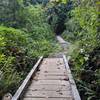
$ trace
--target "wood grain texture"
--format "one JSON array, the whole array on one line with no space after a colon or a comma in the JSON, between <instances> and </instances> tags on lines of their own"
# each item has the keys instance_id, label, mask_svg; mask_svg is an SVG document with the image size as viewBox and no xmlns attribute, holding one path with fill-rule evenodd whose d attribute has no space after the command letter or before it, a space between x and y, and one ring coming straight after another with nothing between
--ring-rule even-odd
<instances>
[{"instance_id":1,"label":"wood grain texture","mask_svg":"<svg viewBox=\"0 0 100 100\"><path fill-rule=\"evenodd\" d=\"M29 86L26 89L22 98L19 99L24 100L76 100L74 96L76 93L73 94L73 90L77 88L72 89L72 88L75 84L75 82L74 84L72 78L73 77L70 77L71 72L68 66L66 69L67 63L65 66L64 58L44 58L40 65L39 64L38 70L35 74L35 75L31 77L31 81ZM14 99L12 100L16 100L18 99ZM77 91L76 89L75 92ZM73 84L73 86L71 85Z\"/></svg>"},{"instance_id":2,"label":"wood grain texture","mask_svg":"<svg viewBox=\"0 0 100 100\"><path fill-rule=\"evenodd\" d=\"M75 100L70 97L68 97L66 98L25 98L22 100Z\"/></svg>"},{"instance_id":3,"label":"wood grain texture","mask_svg":"<svg viewBox=\"0 0 100 100\"><path fill-rule=\"evenodd\" d=\"M29 100L27 99L32 100L30 99L35 100L65 100L69 99L67 100L72 100L73 98L70 85L68 76L67 75L66 69L64 65L63 58L45 58L42 62L39 68L39 70L36 74L27 90L25 94L24 93L24 97L23 100Z\"/></svg>"},{"instance_id":4,"label":"wood grain texture","mask_svg":"<svg viewBox=\"0 0 100 100\"><path fill-rule=\"evenodd\" d=\"M71 87L74 100L81 100L79 93L77 89L77 87L74 80L72 75L71 72L69 65L68 66L68 61L65 55L63 55L63 58L66 69L68 77L69 77L69 80Z\"/></svg>"}]
</instances>

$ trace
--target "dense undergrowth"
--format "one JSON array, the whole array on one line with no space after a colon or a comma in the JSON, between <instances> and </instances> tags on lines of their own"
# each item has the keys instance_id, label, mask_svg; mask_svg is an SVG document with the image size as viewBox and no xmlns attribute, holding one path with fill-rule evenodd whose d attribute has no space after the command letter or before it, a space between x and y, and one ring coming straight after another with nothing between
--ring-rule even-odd
<instances>
[{"instance_id":1,"label":"dense undergrowth","mask_svg":"<svg viewBox=\"0 0 100 100\"><path fill-rule=\"evenodd\" d=\"M38 57L42 55L47 56L50 54L48 53L54 52L57 48L56 43L54 40L54 36L53 32L54 32L58 35L62 34L63 32L62 37L67 41L68 41L72 44L69 48L68 55L72 56L71 57L69 64L70 64L77 86L81 96L82 100L100 100L100 44L100 29L99 25L100 25L99 21L100 13L100 2L97 0L58 0L48 3L49 0L1 0L0 13L0 96L1 98L4 94L9 92L13 94L16 90L29 71L35 63L37 61Z\"/></svg>"},{"instance_id":2,"label":"dense undergrowth","mask_svg":"<svg viewBox=\"0 0 100 100\"><path fill-rule=\"evenodd\" d=\"M12 0L12 2L9 0L2 0L1 3L0 18L0 99L4 94L9 92L13 94L19 86L22 81L25 77L32 67L36 62L39 56L48 56L51 52L55 51L55 48L53 42L53 40L55 44L54 37L54 35L51 30L46 20L46 16L44 7L42 4L38 4L34 5L27 1L28 2L23 2L23 0Z\"/></svg>"},{"instance_id":3,"label":"dense undergrowth","mask_svg":"<svg viewBox=\"0 0 100 100\"><path fill-rule=\"evenodd\" d=\"M68 53L69 56L71 56L70 62L69 63L71 67L77 86L81 96L82 100L100 100L100 29L99 25L100 25L99 19L100 15L100 2L97 0L58 0L52 4L51 5L49 8L49 23L58 36L59 35L63 32L62 36L64 39L72 44L69 48ZM66 25L66 29L65 27Z\"/></svg>"},{"instance_id":4,"label":"dense undergrowth","mask_svg":"<svg viewBox=\"0 0 100 100\"><path fill-rule=\"evenodd\" d=\"M99 19L99 6L100 2L95 0L81 0L80 2L74 1L73 2L73 8L68 12L67 13L70 17L66 19L65 25L66 23L66 29L63 33L62 36L68 41L72 43L72 45L69 49L69 55L71 56L70 65L72 68L73 75L76 81L76 83L78 87L82 100L100 100L100 43L100 35L99 24L100 26Z\"/></svg>"}]
</instances>

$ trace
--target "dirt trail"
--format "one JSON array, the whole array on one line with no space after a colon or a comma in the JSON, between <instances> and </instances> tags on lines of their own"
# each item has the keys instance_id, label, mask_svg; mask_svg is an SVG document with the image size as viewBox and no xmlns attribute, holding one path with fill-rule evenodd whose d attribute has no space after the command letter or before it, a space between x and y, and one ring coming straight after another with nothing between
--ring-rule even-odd
<instances>
[{"instance_id":1,"label":"dirt trail","mask_svg":"<svg viewBox=\"0 0 100 100\"><path fill-rule=\"evenodd\" d=\"M60 35L57 35L56 38L61 47L61 51L57 52L56 53L51 55L50 57L55 57L59 58L63 56L64 54L67 55L67 52L70 45L70 43L65 41Z\"/></svg>"}]
</instances>

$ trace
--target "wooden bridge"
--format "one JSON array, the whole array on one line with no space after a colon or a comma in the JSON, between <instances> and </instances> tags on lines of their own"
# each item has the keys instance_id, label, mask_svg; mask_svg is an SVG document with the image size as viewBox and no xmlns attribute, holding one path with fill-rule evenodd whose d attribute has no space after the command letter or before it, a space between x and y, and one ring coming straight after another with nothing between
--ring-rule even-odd
<instances>
[{"instance_id":1,"label":"wooden bridge","mask_svg":"<svg viewBox=\"0 0 100 100\"><path fill-rule=\"evenodd\" d=\"M40 57L40 58L25 79L22 84L19 88L15 94L12 98L12 100L81 100L75 83L72 76L68 63L68 61L65 55L61 55L63 56L58 58L56 57L50 58L46 58Z\"/></svg>"}]
</instances>

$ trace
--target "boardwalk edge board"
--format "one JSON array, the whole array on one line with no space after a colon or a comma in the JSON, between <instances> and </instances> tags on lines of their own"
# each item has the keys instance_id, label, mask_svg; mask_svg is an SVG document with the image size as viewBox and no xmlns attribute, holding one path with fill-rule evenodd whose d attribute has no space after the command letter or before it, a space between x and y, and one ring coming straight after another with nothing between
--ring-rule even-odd
<instances>
[{"instance_id":1,"label":"boardwalk edge board","mask_svg":"<svg viewBox=\"0 0 100 100\"><path fill-rule=\"evenodd\" d=\"M63 55L64 65L65 63L65 68L66 68L69 79L70 85L71 83L72 95L74 96L74 100L81 100L79 93L77 89L77 87L72 75L71 72L70 68L68 64L68 60L65 55Z\"/></svg>"},{"instance_id":2,"label":"boardwalk edge board","mask_svg":"<svg viewBox=\"0 0 100 100\"><path fill-rule=\"evenodd\" d=\"M38 68L43 59L43 56L41 56L37 62L33 67L29 73L26 78L18 89L15 94L12 98L11 100L16 100L20 99L21 95L22 95L24 90L27 86L29 83L32 76Z\"/></svg>"}]
</instances>

